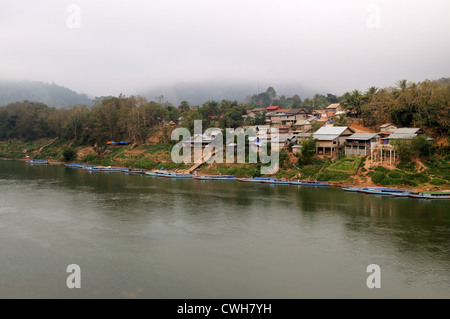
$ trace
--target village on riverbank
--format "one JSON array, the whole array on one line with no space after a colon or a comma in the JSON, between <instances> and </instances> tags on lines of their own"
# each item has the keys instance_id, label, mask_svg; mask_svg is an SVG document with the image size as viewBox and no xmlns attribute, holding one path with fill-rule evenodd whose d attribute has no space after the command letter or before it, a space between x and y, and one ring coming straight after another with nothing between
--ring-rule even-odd
<instances>
[{"instance_id":1,"label":"village on riverbank","mask_svg":"<svg viewBox=\"0 0 450 319\"><path fill-rule=\"evenodd\" d=\"M248 143L262 144L269 143L272 150L280 153L280 169L274 176L264 177L291 180L314 180L328 182L333 186L352 187L366 187L385 186L406 187L411 190L422 191L428 190L437 191L449 188L448 166L441 170L437 166L445 163L422 162L419 158L415 158L408 163L402 161L402 150L397 141L408 142L418 139L430 147L437 142L421 128L400 128L391 123L381 124L378 133L360 124L357 119L348 118L349 125L334 124L343 116L349 116L339 103L332 103L324 110L284 109L279 106L273 106L248 110L244 118L254 118L264 113L267 123L260 125L244 125L244 129L257 131L257 137L248 137ZM173 143L160 143L164 129L177 127L174 121L161 124L161 128L147 143L141 144L126 142L107 141L102 157L91 147L76 147L76 156L71 157L69 162L80 162L86 165L106 167L121 167L146 170L160 169L200 175L222 175L240 178L260 177L258 170L262 164L230 164L206 163L206 157L202 163L189 165L184 163L176 164L171 160L170 153ZM56 140L41 140L31 142L17 141L1 142L0 147L2 157L9 154L14 158L26 161L32 158L49 160L49 164L68 164L64 159L67 144ZM213 141L214 133L209 132L191 137L191 147L201 144L203 149ZM277 135L271 134L271 127L279 130ZM310 163L302 165L306 158ZM304 146L311 148L305 152ZM307 144L313 142L314 148Z\"/></svg>"},{"instance_id":2,"label":"village on riverbank","mask_svg":"<svg viewBox=\"0 0 450 319\"><path fill-rule=\"evenodd\" d=\"M368 187L398 187L411 189L436 191L450 189L450 163L448 125L450 80L442 79L437 81L426 81L419 83L409 83L405 80L399 81L398 86L382 89L371 87L364 93L355 90L338 97L331 94L325 96L318 94L303 101L296 95L292 97L278 96L272 87L257 95L249 96L243 104L233 101L208 101L201 106L191 106L184 100L177 108L169 103L149 102L141 97L99 97L93 107L75 106L70 109L54 109L43 104L26 101L14 103L0 108L0 158L27 160L47 160L51 163L77 163L151 170L162 168L176 172L203 175L231 175L238 178L261 177L261 169L264 165L259 158L255 163L248 160L248 147L266 148L279 153L279 167L275 174L263 177L280 179L326 181L332 185ZM173 162L171 150L178 141L171 137L176 128L187 128L191 133L190 140L183 142L192 147L208 148L220 131L225 137L225 128L252 130L257 135L245 137L246 162L209 163L206 155L200 163ZM201 120L203 128L200 133L194 130L195 120ZM228 141L224 148L236 146Z\"/></svg>"}]
</instances>

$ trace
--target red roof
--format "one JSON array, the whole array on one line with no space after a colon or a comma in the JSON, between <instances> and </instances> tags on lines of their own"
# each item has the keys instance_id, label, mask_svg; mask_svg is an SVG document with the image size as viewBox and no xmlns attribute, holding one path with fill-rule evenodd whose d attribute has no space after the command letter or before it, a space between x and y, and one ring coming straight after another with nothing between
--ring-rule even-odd
<instances>
[{"instance_id":1,"label":"red roof","mask_svg":"<svg viewBox=\"0 0 450 319\"><path fill-rule=\"evenodd\" d=\"M282 107L278 106L270 106L265 109L267 110L276 110Z\"/></svg>"},{"instance_id":2,"label":"red roof","mask_svg":"<svg viewBox=\"0 0 450 319\"><path fill-rule=\"evenodd\" d=\"M250 114L252 111L253 110L247 110L247 114Z\"/></svg>"}]
</instances>

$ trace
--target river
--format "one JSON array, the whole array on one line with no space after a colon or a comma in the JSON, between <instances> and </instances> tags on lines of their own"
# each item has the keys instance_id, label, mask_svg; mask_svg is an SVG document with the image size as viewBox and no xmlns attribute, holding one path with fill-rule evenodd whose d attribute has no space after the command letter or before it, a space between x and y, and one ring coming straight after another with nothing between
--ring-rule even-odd
<instances>
[{"instance_id":1,"label":"river","mask_svg":"<svg viewBox=\"0 0 450 319\"><path fill-rule=\"evenodd\" d=\"M445 200L422 200L383 197L344 192L340 189L258 184L224 181L177 180L116 173L91 173L58 165L36 166L14 161L0 161L0 298L286 298L290 299L313 298L450 298L450 202ZM73 264L80 265L81 288L68 289L66 282L68 277L67 266ZM370 274L366 268L372 264L380 265L380 288L369 289L365 282Z\"/></svg>"}]
</instances>

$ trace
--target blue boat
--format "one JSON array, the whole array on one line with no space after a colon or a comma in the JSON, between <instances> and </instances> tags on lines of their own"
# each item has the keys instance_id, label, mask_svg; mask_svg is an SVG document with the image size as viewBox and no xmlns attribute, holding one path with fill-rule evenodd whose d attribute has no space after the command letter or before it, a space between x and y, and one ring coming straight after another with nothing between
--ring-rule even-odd
<instances>
[{"instance_id":1,"label":"blue boat","mask_svg":"<svg viewBox=\"0 0 450 319\"><path fill-rule=\"evenodd\" d=\"M358 192L375 195L389 196L404 197L408 197L410 193L409 191L402 189L393 188L379 187L363 187L358 190Z\"/></svg>"},{"instance_id":2,"label":"blue boat","mask_svg":"<svg viewBox=\"0 0 450 319\"><path fill-rule=\"evenodd\" d=\"M290 180L286 179L269 178L268 180L263 180L262 183L276 184L287 185L285 184L290 184Z\"/></svg>"},{"instance_id":3,"label":"blue boat","mask_svg":"<svg viewBox=\"0 0 450 319\"><path fill-rule=\"evenodd\" d=\"M355 187L342 187L342 190L350 192L359 192L357 191L361 188Z\"/></svg>"},{"instance_id":4,"label":"blue boat","mask_svg":"<svg viewBox=\"0 0 450 319\"><path fill-rule=\"evenodd\" d=\"M163 174L169 173L172 171L162 170L152 170L150 171L146 171L145 174L149 176L159 176Z\"/></svg>"},{"instance_id":5,"label":"blue boat","mask_svg":"<svg viewBox=\"0 0 450 319\"><path fill-rule=\"evenodd\" d=\"M100 172L101 169L105 167L103 166L87 166L82 169L84 170L94 172Z\"/></svg>"},{"instance_id":6,"label":"blue boat","mask_svg":"<svg viewBox=\"0 0 450 319\"><path fill-rule=\"evenodd\" d=\"M306 180L295 180L297 181L292 181L289 183L293 185L308 186L318 186L323 187L328 186L330 185L328 181L318 181L312 180L314 181Z\"/></svg>"},{"instance_id":7,"label":"blue boat","mask_svg":"<svg viewBox=\"0 0 450 319\"><path fill-rule=\"evenodd\" d=\"M192 175L188 173L182 173L172 172L169 172L165 173L159 173L154 176L166 178L188 179L192 178Z\"/></svg>"},{"instance_id":8,"label":"blue boat","mask_svg":"<svg viewBox=\"0 0 450 319\"><path fill-rule=\"evenodd\" d=\"M65 167L70 168L76 169L85 168L87 165L75 163L71 163L73 164L65 164Z\"/></svg>"},{"instance_id":9,"label":"blue boat","mask_svg":"<svg viewBox=\"0 0 450 319\"><path fill-rule=\"evenodd\" d=\"M108 167L104 167L100 168L100 171L103 172L119 172L124 168L120 167L116 167L106 166Z\"/></svg>"},{"instance_id":10,"label":"blue boat","mask_svg":"<svg viewBox=\"0 0 450 319\"><path fill-rule=\"evenodd\" d=\"M411 192L409 195L409 197L417 199L450 199L450 191L443 191L441 192Z\"/></svg>"},{"instance_id":11,"label":"blue boat","mask_svg":"<svg viewBox=\"0 0 450 319\"><path fill-rule=\"evenodd\" d=\"M192 177L195 179L200 180L234 180L235 178L231 175L197 175Z\"/></svg>"},{"instance_id":12,"label":"blue boat","mask_svg":"<svg viewBox=\"0 0 450 319\"><path fill-rule=\"evenodd\" d=\"M30 159L32 160L27 160L26 163L34 165L47 165L49 163L48 160L34 159Z\"/></svg>"},{"instance_id":13,"label":"blue boat","mask_svg":"<svg viewBox=\"0 0 450 319\"><path fill-rule=\"evenodd\" d=\"M144 169L128 168L124 168L120 170L122 171L121 172L128 174L142 174L146 173L146 170Z\"/></svg>"}]
</instances>

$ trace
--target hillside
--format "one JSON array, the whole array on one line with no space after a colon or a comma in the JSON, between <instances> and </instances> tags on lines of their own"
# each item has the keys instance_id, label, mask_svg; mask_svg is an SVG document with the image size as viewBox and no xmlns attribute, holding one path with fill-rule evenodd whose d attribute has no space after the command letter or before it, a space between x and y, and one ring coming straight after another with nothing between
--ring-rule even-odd
<instances>
[{"instance_id":1,"label":"hillside","mask_svg":"<svg viewBox=\"0 0 450 319\"><path fill-rule=\"evenodd\" d=\"M78 93L67 88L52 83L52 84L36 81L0 81L0 107L10 103L27 100L30 101L43 103L51 107L62 108L68 108L75 105L92 105L92 100L87 95Z\"/></svg>"}]
</instances>

